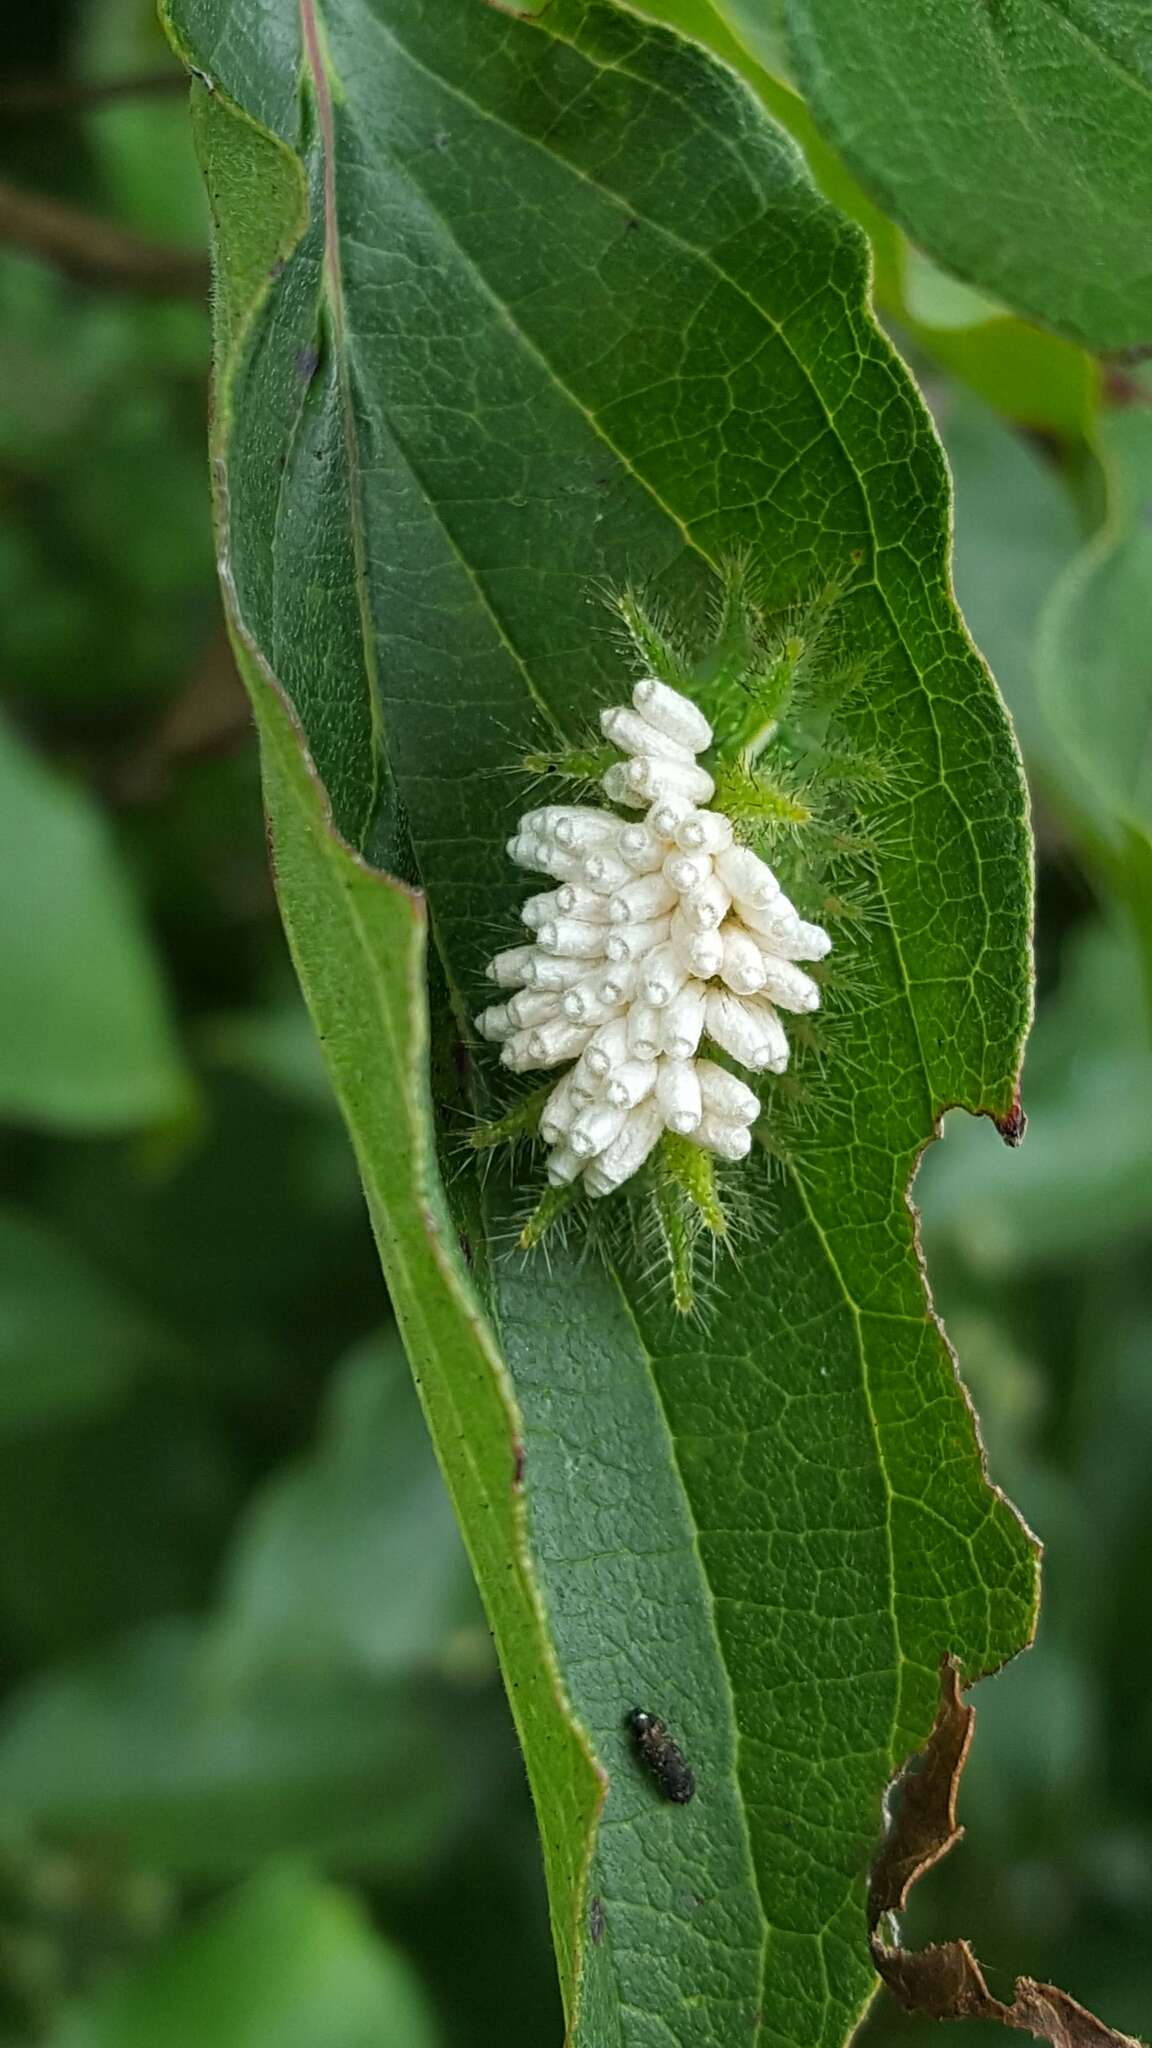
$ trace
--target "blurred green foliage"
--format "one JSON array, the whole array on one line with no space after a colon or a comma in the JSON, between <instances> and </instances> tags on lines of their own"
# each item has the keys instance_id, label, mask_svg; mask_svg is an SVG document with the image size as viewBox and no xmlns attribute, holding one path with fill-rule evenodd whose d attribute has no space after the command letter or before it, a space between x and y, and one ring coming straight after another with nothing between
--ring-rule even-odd
<instances>
[{"instance_id":1,"label":"blurred green foliage","mask_svg":"<svg viewBox=\"0 0 1152 2048\"><path fill-rule=\"evenodd\" d=\"M208 330L203 307L77 288L25 254L0 250L0 611L6 708L0 740L0 1111L7 1118L0 1175L0 2041L16 2048L369 2048L534 2048L562 2037L532 1818L486 1634L388 1315L352 1163L290 974L267 878L254 747L218 621L204 456ZM917 1182L932 1284L983 1420L993 1474L1046 1539L1045 1607L1036 1650L979 1690L976 1744L961 1798L969 1839L915 1897L909 1937L969 1933L999 1989L1017 1969L1058 1979L1116 2024L1140 2030L1152 2008L1152 1655L1140 1624L1152 1555L1152 1119L1148 600L1148 386L1111 372L964 294L890 239L904 302L889 309L935 410L955 470L957 593L1012 707L1035 794L1040 847L1039 1013L1024 1089L1032 1130L1016 1155L986 1126L953 1117ZM0 173L173 246L202 243L199 188L178 92L8 115ZM152 73L171 61L139 0L49 0L17 23L6 53L16 83ZM867 2026L872 2048L930 2034L882 2002Z\"/></svg>"}]
</instances>

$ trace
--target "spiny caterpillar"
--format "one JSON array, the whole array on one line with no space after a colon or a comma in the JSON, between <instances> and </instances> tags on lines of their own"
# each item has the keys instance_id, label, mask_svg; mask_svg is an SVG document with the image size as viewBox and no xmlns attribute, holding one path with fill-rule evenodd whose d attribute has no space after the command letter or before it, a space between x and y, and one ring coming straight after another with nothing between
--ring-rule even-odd
<instances>
[{"instance_id":1,"label":"spiny caterpillar","mask_svg":"<svg viewBox=\"0 0 1152 2048\"><path fill-rule=\"evenodd\" d=\"M833 943L823 925L803 916L780 881L780 853L804 886L806 865L795 853L805 831L846 845L836 802L822 819L815 800L823 782L848 792L861 765L828 742L829 715L861 670L835 663L813 695L813 661L841 591L834 585L782 626L766 626L741 567L728 570L715 638L704 659L690 664L671 633L630 593L614 600L642 673L627 704L600 713L602 745L527 757L524 767L604 794L609 803L552 803L525 812L506 850L519 866L546 874L556 886L529 898L521 913L530 940L496 954L486 973L508 995L474 1019L481 1037L500 1044L502 1064L514 1074L565 1067L561 1078L473 1137L476 1146L537 1135L548 1147L548 1190L520 1240L528 1248L583 1194L599 1201L635 1182L647 1195L679 1310L694 1306L693 1258L700 1235L722 1242L729 1233L713 1163L745 1160L762 1107L758 1093L704 1046L756 1076L783 1075L791 1053L781 1011L802 1017L819 1009L822 990L807 967L825 960Z\"/></svg>"}]
</instances>

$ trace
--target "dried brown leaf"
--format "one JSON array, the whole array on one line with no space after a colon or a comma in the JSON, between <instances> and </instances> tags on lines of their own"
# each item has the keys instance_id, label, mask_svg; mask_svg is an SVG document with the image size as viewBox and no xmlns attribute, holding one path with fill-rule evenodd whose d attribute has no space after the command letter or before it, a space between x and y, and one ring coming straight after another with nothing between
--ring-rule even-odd
<instances>
[{"instance_id":1,"label":"dried brown leaf","mask_svg":"<svg viewBox=\"0 0 1152 2048\"><path fill-rule=\"evenodd\" d=\"M874 1966L907 2011L935 2019L992 2019L1059 2048L1142 2048L1135 2038L1110 2029L1061 1989L1026 1978L1018 1978L1010 2006L994 1996L968 1943L957 1939L913 1953L886 1939L881 1929L887 1918L902 1909L915 1882L951 1849L963 1832L955 1817L959 1785L972 1735L975 1711L962 1701L958 1672L950 1658L941 1665L941 1697L936 1722L925 1749L910 1761L896 1782L890 1825L872 1873L869 1900L869 1932Z\"/></svg>"}]
</instances>

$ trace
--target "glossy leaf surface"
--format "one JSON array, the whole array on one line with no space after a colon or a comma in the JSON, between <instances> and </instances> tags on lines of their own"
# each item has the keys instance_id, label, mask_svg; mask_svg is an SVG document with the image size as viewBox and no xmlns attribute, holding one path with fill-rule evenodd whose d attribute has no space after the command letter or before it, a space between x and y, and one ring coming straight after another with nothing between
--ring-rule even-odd
<instances>
[{"instance_id":1,"label":"glossy leaf surface","mask_svg":"<svg viewBox=\"0 0 1152 2048\"><path fill-rule=\"evenodd\" d=\"M227 586L263 733L280 894L298 965L355 1138L394 1298L499 1645L541 1817L565 1994L581 2048L844 2041L871 1994L862 1893L886 1780L931 1724L942 1652L975 1675L1027 1639L1035 1563L1025 1532L984 1478L971 1416L926 1299L905 1192L919 1152L947 1102L1010 1117L1028 1007L1028 862L1022 784L1003 710L951 604L946 474L926 413L866 312L863 242L810 188L792 148L737 80L670 36L606 8L560 1L528 21L464 0L340 0L318 17L270 8L255 38L219 0L180 0L175 35L213 89L198 110L223 283L219 445ZM735 550L752 550L782 605L823 577L855 573L846 627L872 666L850 733L897 763L880 842L877 917L837 940L843 992L829 1054L777 1179L749 1170L753 1226L700 1331L624 1273L564 1253L524 1270L502 1250L517 1197L496 1172L482 1196L451 1161L475 1300L432 1178L416 906L366 864L382 860L425 885L439 948L434 1017L440 1090L491 1099L491 1069L464 1040L496 934L512 930L519 890L503 849L524 793L507 766L549 719L575 735L624 682L594 586L638 576L689 607ZM666 1806L638 1767L622 1722L635 1703L666 1715L698 1776L691 1806ZM564 1698L608 1775L608 1805L597 1829L598 1786Z\"/></svg>"},{"instance_id":2,"label":"glossy leaf surface","mask_svg":"<svg viewBox=\"0 0 1152 2048\"><path fill-rule=\"evenodd\" d=\"M1092 347L1117 349L1145 344L1152 335L1152 276L1147 253L1152 224L1152 43L1147 0L1007 0L925 0L911 8L899 0L789 0L788 18L797 79L820 125L879 204L943 265L1021 311Z\"/></svg>"},{"instance_id":3,"label":"glossy leaf surface","mask_svg":"<svg viewBox=\"0 0 1152 2048\"><path fill-rule=\"evenodd\" d=\"M7 727L0 727L0 948L4 957L5 997L0 1020L0 1110L14 1120L66 1131L130 1130L188 1115L192 1091L172 1035L159 973L125 875L98 812L83 792L48 770Z\"/></svg>"}]
</instances>

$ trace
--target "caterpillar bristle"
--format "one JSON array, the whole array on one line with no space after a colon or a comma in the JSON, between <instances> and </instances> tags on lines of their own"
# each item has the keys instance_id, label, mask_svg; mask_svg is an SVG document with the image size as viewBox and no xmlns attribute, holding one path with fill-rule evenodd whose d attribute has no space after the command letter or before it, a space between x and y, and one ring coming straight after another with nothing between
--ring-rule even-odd
<instances>
[{"instance_id":1,"label":"caterpillar bristle","mask_svg":"<svg viewBox=\"0 0 1152 2048\"><path fill-rule=\"evenodd\" d=\"M514 1162L499 1196L498 1256L599 1258L628 1270L646 1311L663 1301L680 1321L707 1322L722 1286L724 1264L773 1225L775 1185L830 1113L839 1115L858 1085L852 1036L859 1014L880 992L871 937L887 919L878 874L901 855L900 766L884 748L861 692L879 672L875 655L852 644L849 611L858 571L823 578L781 609L761 568L745 554L728 561L711 589L703 646L662 597L635 587L596 593L612 614L611 634L639 673L630 705L612 705L600 731L564 731L546 710L508 771L530 797L508 850L542 897L559 876L560 903L537 907L517 946L504 920L492 925L492 944L507 957L492 967L479 1033L501 1046L493 1115L473 1122L456 1149L487 1180L497 1159ZM522 1162L536 1144L547 1104L551 1186ZM539 1004L532 993L577 989L578 1000ZM520 970L526 999L507 1011ZM543 1083L525 1088L520 1077L551 1068Z\"/></svg>"}]
</instances>

